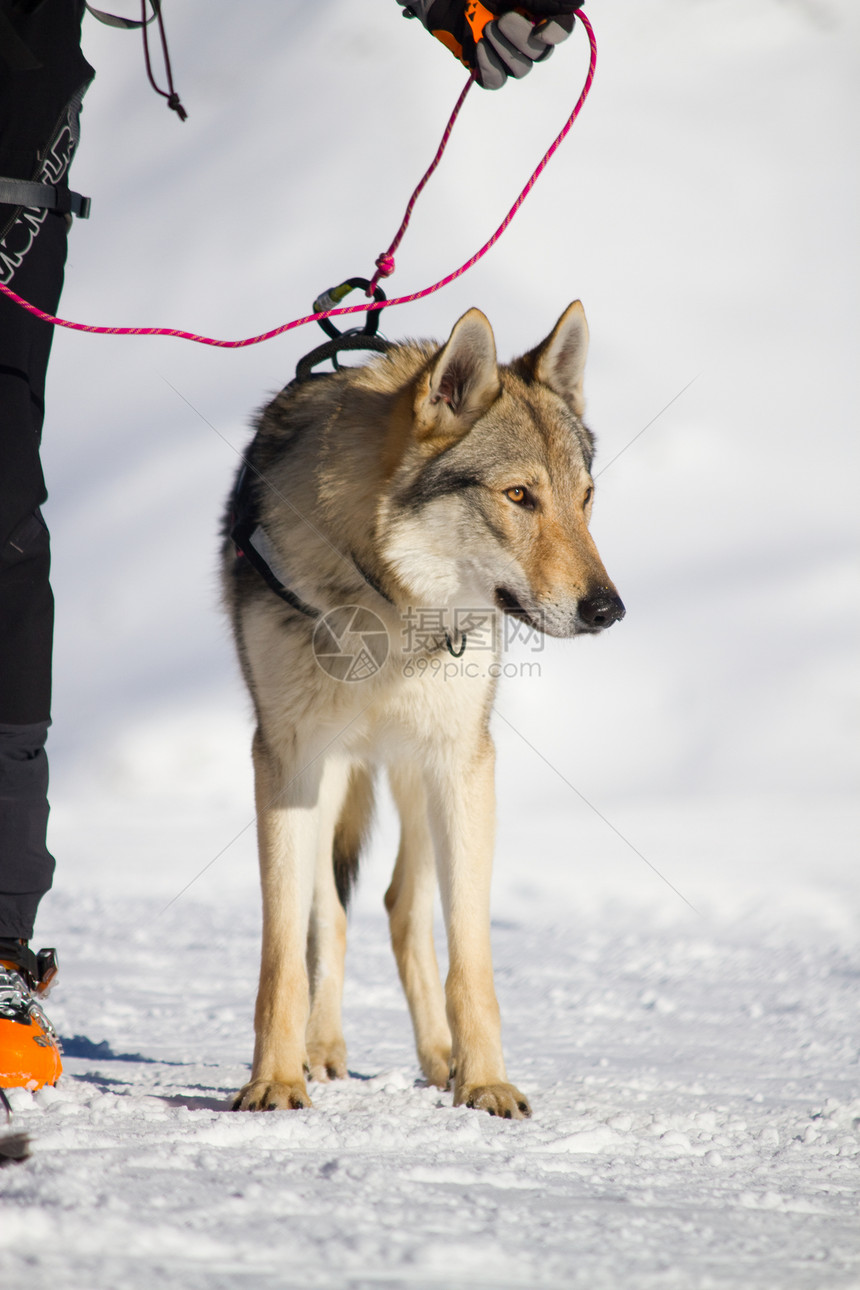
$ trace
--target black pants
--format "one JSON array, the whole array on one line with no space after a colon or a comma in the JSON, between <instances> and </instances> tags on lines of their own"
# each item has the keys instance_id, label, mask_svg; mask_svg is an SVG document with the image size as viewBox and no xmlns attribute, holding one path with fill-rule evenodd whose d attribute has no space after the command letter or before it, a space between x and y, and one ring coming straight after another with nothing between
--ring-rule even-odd
<instances>
[{"instance_id":1,"label":"black pants","mask_svg":"<svg viewBox=\"0 0 860 1290\"><path fill-rule=\"evenodd\" d=\"M49 540L40 509L47 496L39 456L44 410L45 381L53 330L0 293L0 938L30 938L40 897L51 887L54 863L46 848L48 770L44 746L50 719L53 601L49 580ZM65 180L77 142L79 103L94 73L79 47L84 0L0 0L0 177L59 185ZM28 301L55 314L62 290L68 225L61 214L0 204L0 279Z\"/></svg>"},{"instance_id":2,"label":"black pants","mask_svg":"<svg viewBox=\"0 0 860 1290\"><path fill-rule=\"evenodd\" d=\"M40 897L51 887L54 863L46 847L48 770L44 745L50 718L53 599L49 582L50 558L49 539L40 509L47 497L39 455L44 409L45 380L53 330L0 293L0 937L30 938ZM64 217L48 213L10 283L20 295L47 311L55 313L61 293L66 252L67 226Z\"/></svg>"}]
</instances>

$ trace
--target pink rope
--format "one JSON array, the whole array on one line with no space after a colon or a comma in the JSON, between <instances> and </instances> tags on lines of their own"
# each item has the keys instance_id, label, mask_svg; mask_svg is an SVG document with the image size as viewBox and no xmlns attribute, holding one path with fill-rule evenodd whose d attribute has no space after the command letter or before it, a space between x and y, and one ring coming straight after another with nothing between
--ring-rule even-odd
<instances>
[{"instance_id":1,"label":"pink rope","mask_svg":"<svg viewBox=\"0 0 860 1290\"><path fill-rule=\"evenodd\" d=\"M469 91L474 83L474 75L470 75L452 112L433 160L411 196L402 221L396 235L387 251L382 253L376 260L377 271L367 288L366 295L371 298L381 277L388 277L394 272L395 266L394 256L407 229L418 198L440 162L449 141L455 123Z\"/></svg>"},{"instance_id":2,"label":"pink rope","mask_svg":"<svg viewBox=\"0 0 860 1290\"><path fill-rule=\"evenodd\" d=\"M322 319L363 313L412 302L433 294L463 275L481 259L499 240L530 193L538 179L572 127L585 102L593 82L596 63L596 42L592 26L583 10L577 10L577 18L586 31L590 46L590 62L583 89L566 123L544 156L499 227L482 247L460 267L430 286L416 292L386 300L334 308L300 317L261 334L238 340L225 340L207 337L181 330L157 327L104 327L72 322L44 312L26 301L5 284L0 283L2 292L34 316L53 325L83 332L106 335L161 336L172 337L221 348L243 348L270 340L289 331ZM377 259L378 272L373 281L393 271L393 255L405 232L418 197L441 159L457 116L473 81L471 76L453 110L435 158L410 199L402 224L390 248Z\"/></svg>"}]
</instances>

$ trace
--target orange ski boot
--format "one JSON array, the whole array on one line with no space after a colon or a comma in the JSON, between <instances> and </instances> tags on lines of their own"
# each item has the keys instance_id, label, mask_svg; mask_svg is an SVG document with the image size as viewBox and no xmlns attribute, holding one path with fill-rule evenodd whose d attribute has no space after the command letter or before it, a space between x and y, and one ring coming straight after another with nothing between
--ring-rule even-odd
<instances>
[{"instance_id":1,"label":"orange ski boot","mask_svg":"<svg viewBox=\"0 0 860 1290\"><path fill-rule=\"evenodd\" d=\"M36 956L24 942L4 940L0 944L0 1088L22 1087L33 1091L56 1082L62 1072L62 1065L56 1032L40 1003L40 998L47 993L57 974L56 956L54 950L42 950Z\"/></svg>"}]
</instances>

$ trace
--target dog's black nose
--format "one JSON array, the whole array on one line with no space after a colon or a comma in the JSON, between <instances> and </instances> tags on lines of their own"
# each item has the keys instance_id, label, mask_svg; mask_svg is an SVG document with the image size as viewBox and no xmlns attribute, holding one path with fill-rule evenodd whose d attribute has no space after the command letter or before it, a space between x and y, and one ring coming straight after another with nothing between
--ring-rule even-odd
<instances>
[{"instance_id":1,"label":"dog's black nose","mask_svg":"<svg viewBox=\"0 0 860 1290\"><path fill-rule=\"evenodd\" d=\"M624 605L618 595L607 590L603 590L579 602L578 613L581 620L590 630L598 631L610 626L624 617L626 612Z\"/></svg>"}]
</instances>

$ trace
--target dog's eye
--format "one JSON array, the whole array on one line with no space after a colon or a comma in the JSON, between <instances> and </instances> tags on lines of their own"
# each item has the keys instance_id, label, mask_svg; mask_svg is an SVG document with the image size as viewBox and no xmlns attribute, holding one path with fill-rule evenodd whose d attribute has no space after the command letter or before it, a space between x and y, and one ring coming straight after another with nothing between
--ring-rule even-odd
<instances>
[{"instance_id":1,"label":"dog's eye","mask_svg":"<svg viewBox=\"0 0 860 1290\"><path fill-rule=\"evenodd\" d=\"M587 508L591 502L594 494L593 486L589 486L585 494L583 502L583 506Z\"/></svg>"},{"instance_id":2,"label":"dog's eye","mask_svg":"<svg viewBox=\"0 0 860 1290\"><path fill-rule=\"evenodd\" d=\"M526 489L521 486L515 486L505 490L505 495L513 502L518 505L523 505L528 502L529 496Z\"/></svg>"}]
</instances>

